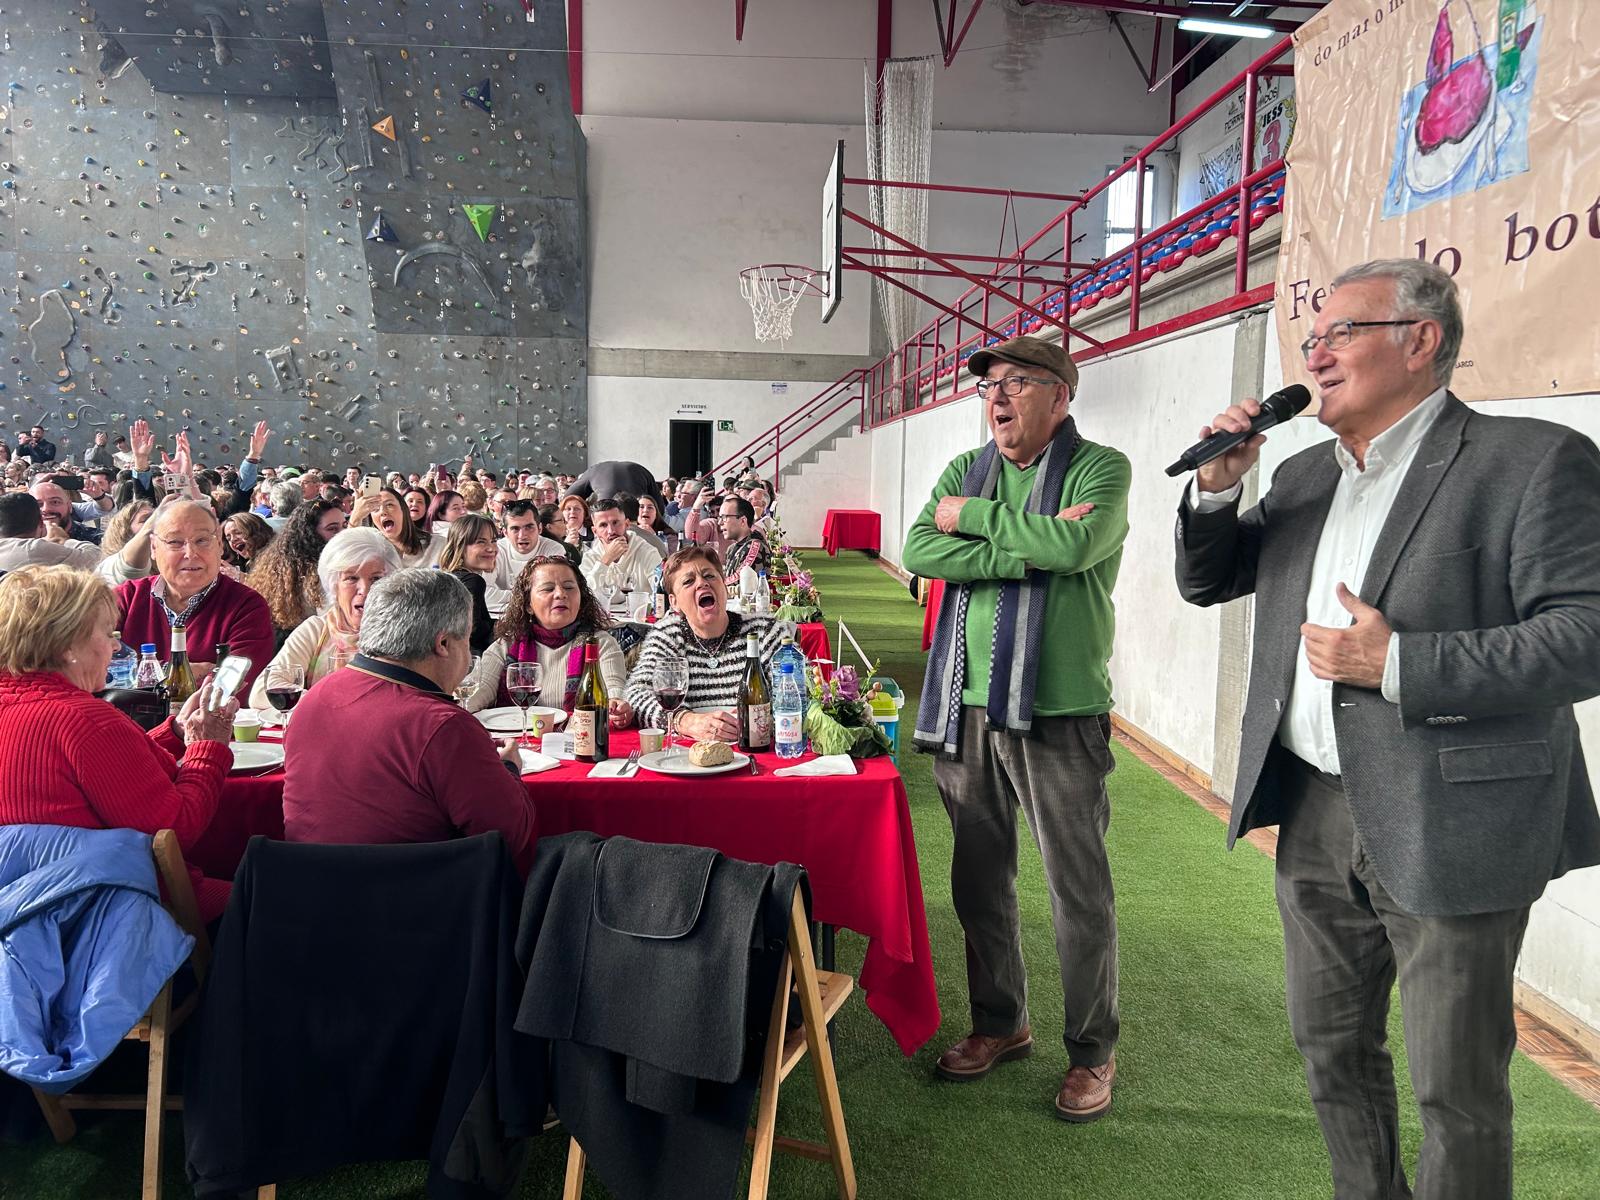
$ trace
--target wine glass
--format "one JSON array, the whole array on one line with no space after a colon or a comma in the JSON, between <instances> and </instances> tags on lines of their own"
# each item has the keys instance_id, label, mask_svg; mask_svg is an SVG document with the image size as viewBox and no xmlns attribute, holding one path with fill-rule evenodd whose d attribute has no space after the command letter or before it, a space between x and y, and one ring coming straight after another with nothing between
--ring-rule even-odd
<instances>
[{"instance_id":1,"label":"wine glass","mask_svg":"<svg viewBox=\"0 0 1600 1200\"><path fill-rule=\"evenodd\" d=\"M456 685L452 693L453 697L460 706L464 707L476 693L479 685L477 676L480 660L479 656L473 656L470 661L468 672Z\"/></svg>"},{"instance_id":2,"label":"wine glass","mask_svg":"<svg viewBox=\"0 0 1600 1200\"><path fill-rule=\"evenodd\" d=\"M513 701L523 712L523 730L518 744L531 749L534 745L529 727L528 709L537 701L541 688L541 668L538 662L515 662L507 665L505 672L505 680L508 693Z\"/></svg>"},{"instance_id":3,"label":"wine glass","mask_svg":"<svg viewBox=\"0 0 1600 1200\"><path fill-rule=\"evenodd\" d=\"M684 658L677 656L669 656L662 659L653 672L652 685L657 699L668 718L668 724L665 741L666 758L675 757L675 728L677 711L684 703L689 679L688 664Z\"/></svg>"},{"instance_id":4,"label":"wine glass","mask_svg":"<svg viewBox=\"0 0 1600 1200\"><path fill-rule=\"evenodd\" d=\"M342 647L335 647L330 649L324 657L327 664L328 674L348 666L353 656L350 651Z\"/></svg>"},{"instance_id":5,"label":"wine glass","mask_svg":"<svg viewBox=\"0 0 1600 1200\"><path fill-rule=\"evenodd\" d=\"M285 664L272 671L266 690L267 698L273 709L282 714L283 725L287 726L291 710L297 705L305 691L305 668L297 664Z\"/></svg>"}]
</instances>

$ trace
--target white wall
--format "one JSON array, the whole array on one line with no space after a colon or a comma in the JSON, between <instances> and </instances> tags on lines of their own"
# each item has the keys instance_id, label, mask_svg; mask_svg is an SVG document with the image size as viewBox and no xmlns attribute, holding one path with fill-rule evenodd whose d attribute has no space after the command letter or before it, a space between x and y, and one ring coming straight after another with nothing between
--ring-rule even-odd
<instances>
[{"instance_id":1,"label":"white wall","mask_svg":"<svg viewBox=\"0 0 1600 1200\"><path fill-rule=\"evenodd\" d=\"M787 394L773 395L770 381L723 380L590 376L588 390L589 418L588 454L590 463L618 459L639 461L664 478L669 468L670 422L674 419L734 420L735 433L713 432L713 461L718 464L833 382L799 381L789 383ZM706 413L679 417L677 411L682 404L706 404Z\"/></svg>"},{"instance_id":2,"label":"white wall","mask_svg":"<svg viewBox=\"0 0 1600 1200\"><path fill-rule=\"evenodd\" d=\"M968 397L889 424L872 431L871 507L882 515L882 555L893 563L900 564L906 530L927 502L940 475L953 458L986 442L981 405L975 397Z\"/></svg>"},{"instance_id":3,"label":"white wall","mask_svg":"<svg viewBox=\"0 0 1600 1200\"><path fill-rule=\"evenodd\" d=\"M1181 483L1162 472L1230 394L1236 326L1229 325L1160 343L1142 351L1093 362L1084 368L1073 411L1083 437L1114 446L1128 455L1134 470L1129 502L1130 527L1116 587L1117 631L1111 669L1116 706L1123 717L1209 774L1213 764L1220 609L1198 609L1179 600L1174 580L1172 534Z\"/></svg>"},{"instance_id":4,"label":"white wall","mask_svg":"<svg viewBox=\"0 0 1600 1200\"><path fill-rule=\"evenodd\" d=\"M586 0L584 7L584 108L593 115L859 125L864 115L864 64L876 56L876 5L865 0L808 0L804 3L750 3L743 42L735 41L734 5L725 0ZM936 66L935 127L1121 133L1165 126L1167 92L1151 96L1104 14L1042 6L1029 10L993 0L982 7L952 68ZM932 7L923 0L895 0L891 55L904 58L939 53ZM1149 47L1152 26L1145 18L1122 17L1135 46Z\"/></svg>"},{"instance_id":5,"label":"white wall","mask_svg":"<svg viewBox=\"0 0 1600 1200\"><path fill-rule=\"evenodd\" d=\"M847 436L838 441L835 447L801 469L797 477L785 482L779 501L779 518L792 546L820 547L826 511L831 508L854 509L871 508L871 466L872 450L868 439L860 436Z\"/></svg>"}]
</instances>

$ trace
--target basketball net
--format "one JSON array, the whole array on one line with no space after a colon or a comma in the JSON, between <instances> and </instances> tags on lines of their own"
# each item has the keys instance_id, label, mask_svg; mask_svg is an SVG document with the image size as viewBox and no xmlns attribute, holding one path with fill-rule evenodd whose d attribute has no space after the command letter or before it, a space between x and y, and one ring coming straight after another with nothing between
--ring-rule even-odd
<instances>
[{"instance_id":1,"label":"basketball net","mask_svg":"<svg viewBox=\"0 0 1600 1200\"><path fill-rule=\"evenodd\" d=\"M794 264L765 264L744 269L740 273L741 294L751 307L757 341L785 343L792 334L792 317L802 297L809 291L821 292L812 285L813 278L819 273L818 269Z\"/></svg>"},{"instance_id":2,"label":"basketball net","mask_svg":"<svg viewBox=\"0 0 1600 1200\"><path fill-rule=\"evenodd\" d=\"M876 63L865 63L865 119L869 178L903 182L928 183L931 175L934 57L887 60L880 78L874 77ZM929 221L928 192L920 189L868 187L871 218L876 225L918 246L926 245ZM922 301L878 276L875 288L890 345L900 346L908 342L919 327ZM911 269L923 266L924 259L896 256L894 261ZM874 249L901 249L874 231Z\"/></svg>"}]
</instances>

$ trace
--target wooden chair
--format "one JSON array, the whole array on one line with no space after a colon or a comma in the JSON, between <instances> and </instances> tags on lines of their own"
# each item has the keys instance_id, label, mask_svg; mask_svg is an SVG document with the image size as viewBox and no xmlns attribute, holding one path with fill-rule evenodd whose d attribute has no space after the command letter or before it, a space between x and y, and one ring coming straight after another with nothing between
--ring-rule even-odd
<instances>
[{"instance_id":1,"label":"wooden chair","mask_svg":"<svg viewBox=\"0 0 1600 1200\"><path fill-rule=\"evenodd\" d=\"M195 943L188 960L195 974L196 988L181 1004L173 1007L171 979L163 986L146 1014L123 1038L148 1043L149 1059L145 1094L109 1095L68 1093L57 1097L34 1089L34 1093L56 1142L65 1143L77 1133L71 1109L113 1109L145 1111L145 1129L141 1200L160 1200L165 1112L182 1110L182 1098L165 1094L170 1038L199 1004L200 987L211 960L211 949L176 835L172 830L160 830L152 839L152 852L166 897L165 907ZM275 1200L275 1185L258 1189L258 1200Z\"/></svg>"},{"instance_id":2,"label":"wooden chair","mask_svg":"<svg viewBox=\"0 0 1600 1200\"><path fill-rule=\"evenodd\" d=\"M856 1200L857 1185L826 1028L855 987L850 975L817 970L803 899L797 890L789 920L788 953L780 973L771 1015L757 1106L757 1120L747 1139L753 1146L749 1200L766 1200L774 1150L832 1163L840 1200ZM775 1129L779 1088L808 1052L811 1056L826 1138L826 1145L779 1136ZM587 1155L575 1139L570 1142L563 1200L581 1200ZM792 982L797 982L803 1022L799 1028L788 1030L787 1021Z\"/></svg>"}]
</instances>

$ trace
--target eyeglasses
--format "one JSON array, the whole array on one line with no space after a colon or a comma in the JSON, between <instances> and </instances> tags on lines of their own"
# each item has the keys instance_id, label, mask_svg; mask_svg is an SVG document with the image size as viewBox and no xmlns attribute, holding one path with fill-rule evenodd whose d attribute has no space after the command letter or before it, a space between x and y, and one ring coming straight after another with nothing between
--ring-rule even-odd
<instances>
[{"instance_id":1,"label":"eyeglasses","mask_svg":"<svg viewBox=\"0 0 1600 1200\"><path fill-rule=\"evenodd\" d=\"M1334 322L1325 333L1308 337L1300 346L1304 358L1308 359L1320 341L1331 351L1339 350L1349 345L1355 335L1355 330L1364 328L1408 326L1421 323L1421 319L1374 321L1357 321L1345 320Z\"/></svg>"},{"instance_id":2,"label":"eyeglasses","mask_svg":"<svg viewBox=\"0 0 1600 1200\"><path fill-rule=\"evenodd\" d=\"M194 539L184 540L176 540L164 538L153 539L171 552L180 553L187 548L201 554L209 553L217 544L218 540L215 535L203 535Z\"/></svg>"},{"instance_id":3,"label":"eyeglasses","mask_svg":"<svg viewBox=\"0 0 1600 1200\"><path fill-rule=\"evenodd\" d=\"M975 386L980 397L986 398L996 389L1006 396L1013 397L1019 395L1027 384L1036 384L1044 386L1056 386L1060 381L1054 379L1017 376L1009 376L998 380L979 380Z\"/></svg>"}]
</instances>

